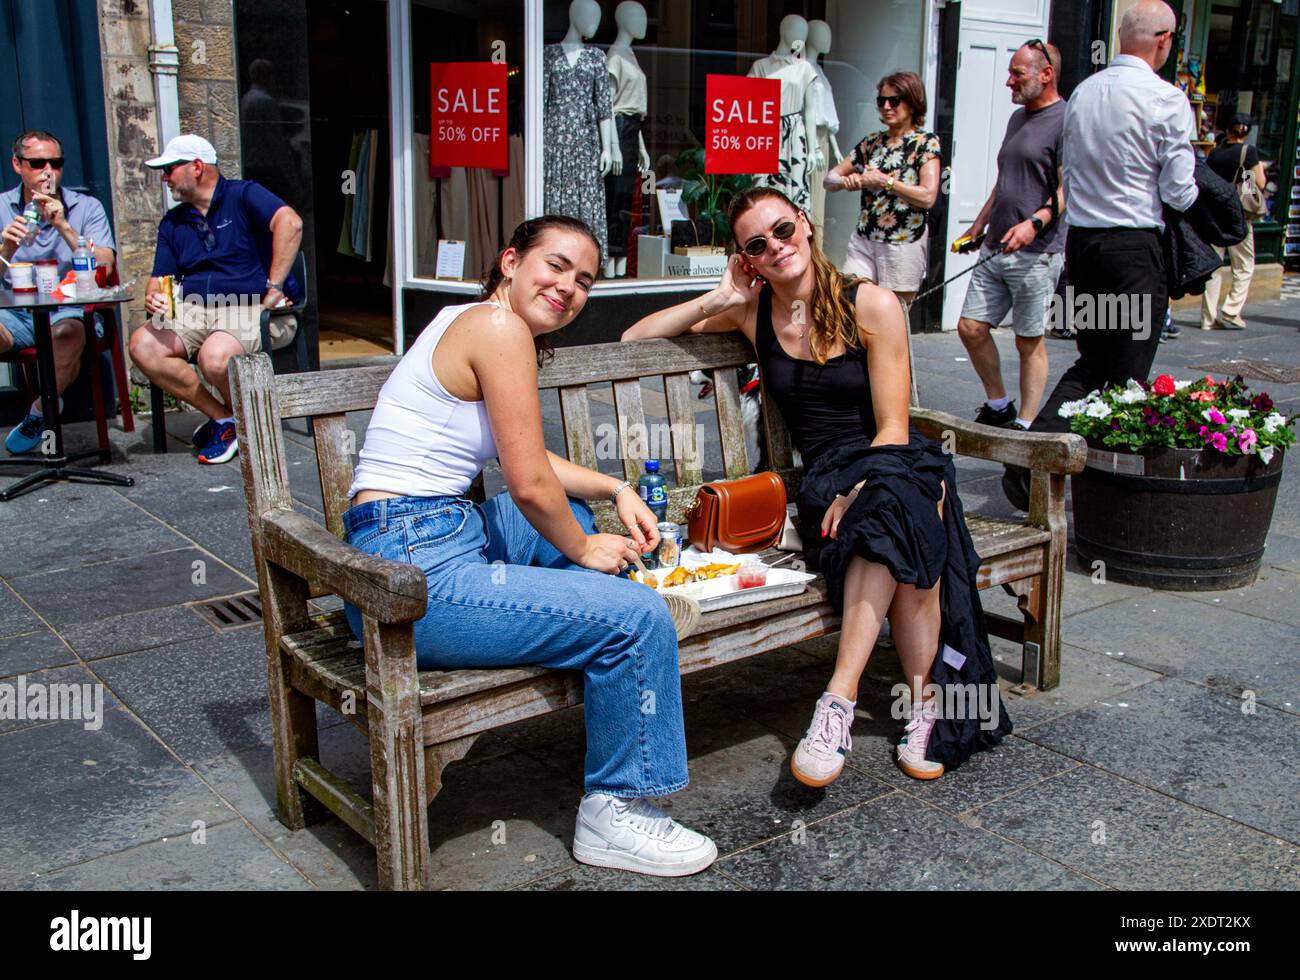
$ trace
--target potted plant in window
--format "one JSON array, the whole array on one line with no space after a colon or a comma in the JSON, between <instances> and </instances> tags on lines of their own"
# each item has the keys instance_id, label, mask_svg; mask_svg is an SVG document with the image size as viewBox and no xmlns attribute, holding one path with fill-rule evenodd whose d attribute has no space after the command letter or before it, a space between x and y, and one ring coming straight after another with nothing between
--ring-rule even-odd
<instances>
[{"instance_id":1,"label":"potted plant in window","mask_svg":"<svg viewBox=\"0 0 1300 980\"><path fill-rule=\"evenodd\" d=\"M1075 545L1082 564L1097 570L1102 562L1107 576L1130 583L1174 590L1230 589L1251 584L1258 573L1287 449L1295 443L1294 420L1276 411L1268 393L1252 394L1240 376L1219 382L1210 377L1183 382L1163 374L1150 383L1133 380L1061 406L1060 415L1069 418L1072 430L1086 438L1090 448L1088 466L1072 480Z\"/></svg>"},{"instance_id":2,"label":"potted plant in window","mask_svg":"<svg viewBox=\"0 0 1300 980\"><path fill-rule=\"evenodd\" d=\"M683 151L677 158L676 162L682 177L682 202L693 209L693 222L674 222L672 231L672 245L675 251L682 248L704 248L725 249L731 233L727 217L727 212L733 198L753 185L754 179L751 175L722 175L705 173L705 151L701 146Z\"/></svg>"}]
</instances>

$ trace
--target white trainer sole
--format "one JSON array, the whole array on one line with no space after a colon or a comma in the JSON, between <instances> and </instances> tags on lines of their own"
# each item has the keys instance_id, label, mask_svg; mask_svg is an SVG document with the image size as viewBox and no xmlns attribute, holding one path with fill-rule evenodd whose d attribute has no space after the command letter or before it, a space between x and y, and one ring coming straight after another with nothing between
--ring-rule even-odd
<instances>
[{"instance_id":1,"label":"white trainer sole","mask_svg":"<svg viewBox=\"0 0 1300 980\"><path fill-rule=\"evenodd\" d=\"M645 861L625 852L614 851L580 843L575 841L572 852L575 860L588 865L645 874L658 877L681 877L695 874L709 867L716 859L718 855L716 847L711 840L707 854L691 861L676 865L665 865Z\"/></svg>"}]
</instances>

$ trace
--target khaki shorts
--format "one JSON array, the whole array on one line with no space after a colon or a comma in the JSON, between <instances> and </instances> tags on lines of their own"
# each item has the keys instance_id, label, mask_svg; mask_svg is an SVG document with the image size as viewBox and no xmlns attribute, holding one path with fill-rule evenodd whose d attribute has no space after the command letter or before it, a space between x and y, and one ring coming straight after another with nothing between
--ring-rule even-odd
<instances>
[{"instance_id":1,"label":"khaki shorts","mask_svg":"<svg viewBox=\"0 0 1300 980\"><path fill-rule=\"evenodd\" d=\"M162 319L153 321L159 328L170 330L178 335L184 344L187 358L193 360L202 344L216 331L225 332L239 341L247 354L262 350L260 323L262 308L259 304L206 307L192 302L183 302L178 309L178 315L174 320ZM287 345L292 339L297 325L295 316L291 315L272 315L269 326L272 348L277 349Z\"/></svg>"},{"instance_id":2,"label":"khaki shorts","mask_svg":"<svg viewBox=\"0 0 1300 980\"><path fill-rule=\"evenodd\" d=\"M884 288L899 292L917 292L923 282L928 265L928 231L923 233L918 241L910 243L883 243L870 240L854 231L850 236L843 272L865 278Z\"/></svg>"}]
</instances>

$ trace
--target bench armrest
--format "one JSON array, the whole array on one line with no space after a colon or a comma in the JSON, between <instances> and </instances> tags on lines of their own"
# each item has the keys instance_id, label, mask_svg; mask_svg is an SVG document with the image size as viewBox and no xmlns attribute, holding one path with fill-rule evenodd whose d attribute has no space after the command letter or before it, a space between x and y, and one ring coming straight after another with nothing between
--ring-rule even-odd
<instances>
[{"instance_id":1,"label":"bench armrest","mask_svg":"<svg viewBox=\"0 0 1300 980\"><path fill-rule=\"evenodd\" d=\"M417 567L364 553L349 545L303 515L290 510L275 510L259 518L264 558L306 580L328 588L380 623L410 623L423 616L427 607L427 583L424 573Z\"/></svg>"},{"instance_id":2,"label":"bench armrest","mask_svg":"<svg viewBox=\"0 0 1300 980\"><path fill-rule=\"evenodd\" d=\"M1073 433L1038 433L997 428L962 419L944 412L914 407L910 410L911 422L923 434L942 443L958 455L973 457L1059 474L1076 474L1085 467L1088 447L1083 437Z\"/></svg>"}]
</instances>

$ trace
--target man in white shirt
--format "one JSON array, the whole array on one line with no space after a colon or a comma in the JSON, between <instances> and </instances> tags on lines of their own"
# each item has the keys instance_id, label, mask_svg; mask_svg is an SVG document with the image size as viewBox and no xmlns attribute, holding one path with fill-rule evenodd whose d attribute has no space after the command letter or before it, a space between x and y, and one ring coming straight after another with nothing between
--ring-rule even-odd
<instances>
[{"instance_id":1,"label":"man in white shirt","mask_svg":"<svg viewBox=\"0 0 1300 980\"><path fill-rule=\"evenodd\" d=\"M1106 69L1081 82L1069 100L1063 131L1063 183L1069 205L1066 262L1075 305L1095 314L1076 322L1078 359L1061 378L1032 426L1032 431L1069 432L1069 422L1057 413L1063 402L1080 399L1093 390L1126 382L1130 377L1146 381L1157 351L1168 303L1162 244L1164 204L1183 212L1196 201L1193 115L1185 95L1154 73L1167 61L1175 39L1176 17L1164 0L1141 0L1120 19L1120 52ZM1015 507L1028 509L1029 471L1009 467L1003 481L1004 492Z\"/></svg>"}]
</instances>

